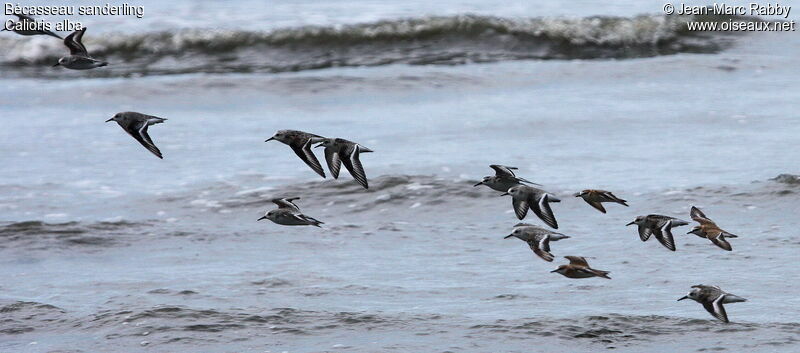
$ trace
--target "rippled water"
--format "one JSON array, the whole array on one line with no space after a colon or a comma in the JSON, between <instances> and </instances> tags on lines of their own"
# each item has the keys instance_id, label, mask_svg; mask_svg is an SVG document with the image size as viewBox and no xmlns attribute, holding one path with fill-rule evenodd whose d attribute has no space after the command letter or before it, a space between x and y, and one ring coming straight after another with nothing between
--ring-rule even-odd
<instances>
[{"instance_id":1,"label":"rippled water","mask_svg":"<svg viewBox=\"0 0 800 353\"><path fill-rule=\"evenodd\" d=\"M212 59L169 54L91 75L39 69L59 48L40 39L1 35L0 44L41 52L4 53L0 99L5 124L0 137L0 351L21 352L199 352L437 351L441 352L668 351L794 352L800 335L797 313L799 284L784 267L797 258L800 242L795 237L798 187L794 147L800 128L793 110L800 97L795 33L757 33L717 36L679 36L678 42L701 46L703 50L658 51L660 42L606 47L589 52L548 44L554 57L532 56L524 36L505 37L481 26L511 26L592 22L591 16L617 16L616 23L657 22L660 5L643 2L600 8L590 3L498 6L487 2L402 3L308 1L274 5L274 12L242 12L218 2L147 4L151 10L168 9L175 16L146 15L142 22L152 31L118 34L139 26L100 18L88 33L115 33L91 39L99 50L125 38L164 36L164 44L183 45L163 32L171 28L185 34L213 27L255 38L257 51L241 45L232 54L246 70L225 70ZM454 32L429 39L380 40L379 46L350 45L330 49L331 55L349 60L374 59L381 64L330 65L310 70L261 70L260 50L272 52L269 36L313 27L324 33L412 23L424 19L456 23ZM495 163L517 166L521 174L564 200L552 206L566 239L550 244L557 261L544 263L517 239L503 239L517 222L509 199L475 184ZM355 140L376 152L361 156L371 187L364 191L345 173L337 180L322 180L282 144L262 141L286 127ZM670 252L654 241L641 242L634 228L623 226L639 214L662 213L688 220L692 204L736 235L729 253L687 232L689 226L674 229L678 251ZM166 159L156 159L107 118L122 110L139 111L169 119L149 131ZM714 284L749 301L726 305L731 324L716 322L698 303L675 300L699 283ZM278 196L299 196L302 211L326 223L324 228L285 227L256 221ZM610 271L611 279L570 280L552 273L566 255L586 256L594 268ZM585 188L604 188L629 201L630 208L610 204L605 216L570 194ZM403 59L449 52L501 54L502 60L439 62L382 61L396 53ZM237 14L259 25L206 24L212 16ZM129 74L142 67L157 68L144 77ZM214 42L224 32L215 32L198 45ZM654 55L626 55L646 48ZM35 60L9 63L10 56ZM181 74L203 66L203 73ZM293 52L292 61L307 59Z\"/></svg>"}]
</instances>

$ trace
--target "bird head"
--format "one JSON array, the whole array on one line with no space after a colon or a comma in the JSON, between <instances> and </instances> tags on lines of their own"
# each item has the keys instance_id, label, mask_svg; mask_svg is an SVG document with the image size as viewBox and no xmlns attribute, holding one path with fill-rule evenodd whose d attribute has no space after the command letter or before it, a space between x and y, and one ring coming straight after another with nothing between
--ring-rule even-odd
<instances>
[{"instance_id":1,"label":"bird head","mask_svg":"<svg viewBox=\"0 0 800 353\"><path fill-rule=\"evenodd\" d=\"M640 224L644 221L645 217L646 216L637 216L634 220L627 224L625 225L628 226L635 224Z\"/></svg>"},{"instance_id":2,"label":"bird head","mask_svg":"<svg viewBox=\"0 0 800 353\"><path fill-rule=\"evenodd\" d=\"M474 185L474 187L481 185L484 185L491 181L491 177L487 176L481 180L481 181Z\"/></svg>"}]
</instances>

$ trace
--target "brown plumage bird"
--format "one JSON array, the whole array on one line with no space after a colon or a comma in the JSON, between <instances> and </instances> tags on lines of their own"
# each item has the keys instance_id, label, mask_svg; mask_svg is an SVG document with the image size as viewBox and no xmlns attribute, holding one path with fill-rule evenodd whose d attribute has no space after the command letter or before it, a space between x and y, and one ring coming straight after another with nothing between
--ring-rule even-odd
<instances>
[{"instance_id":1,"label":"brown plumage bird","mask_svg":"<svg viewBox=\"0 0 800 353\"><path fill-rule=\"evenodd\" d=\"M592 189L587 189L573 195L576 197L580 197L584 199L583 200L596 209L605 214L606 212L605 208L602 205L603 202L610 202L617 203L623 205L627 207L627 201L619 198L614 195L609 191Z\"/></svg>"},{"instance_id":2,"label":"brown plumage bird","mask_svg":"<svg viewBox=\"0 0 800 353\"><path fill-rule=\"evenodd\" d=\"M720 228L699 209L693 206L690 212L691 219L701 224L696 226L686 234L694 234L702 238L706 238L719 247L728 251L732 251L732 248L729 242L725 239L726 237L733 238L739 237Z\"/></svg>"},{"instance_id":3,"label":"brown plumage bird","mask_svg":"<svg viewBox=\"0 0 800 353\"><path fill-rule=\"evenodd\" d=\"M555 270L551 271L562 275L569 278L579 278L600 277L608 279L612 279L608 275L610 272L590 268L585 258L577 256L565 256L566 259L570 260L569 264L560 266Z\"/></svg>"}]
</instances>

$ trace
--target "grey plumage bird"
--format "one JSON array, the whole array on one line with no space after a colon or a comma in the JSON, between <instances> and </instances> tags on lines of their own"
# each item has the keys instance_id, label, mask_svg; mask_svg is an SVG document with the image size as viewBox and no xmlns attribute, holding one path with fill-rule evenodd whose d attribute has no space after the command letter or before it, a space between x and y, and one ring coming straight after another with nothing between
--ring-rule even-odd
<instances>
[{"instance_id":1,"label":"grey plumage bird","mask_svg":"<svg viewBox=\"0 0 800 353\"><path fill-rule=\"evenodd\" d=\"M704 308L714 317L723 322L728 323L729 321L726 311L723 305L724 304L740 302L745 302L746 299L721 290L718 286L709 286L700 284L692 286L693 289L685 296L677 300L691 299L703 305Z\"/></svg>"},{"instance_id":2,"label":"grey plumage bird","mask_svg":"<svg viewBox=\"0 0 800 353\"><path fill-rule=\"evenodd\" d=\"M302 214L299 207L293 202L299 199L299 197L295 197L291 198L278 198L270 200L278 206L278 209L269 210L266 214L257 220L259 221L267 219L279 225L296 226L304 226L309 225L319 227L324 223L311 217Z\"/></svg>"},{"instance_id":3,"label":"grey plumage bird","mask_svg":"<svg viewBox=\"0 0 800 353\"><path fill-rule=\"evenodd\" d=\"M164 159L160 151L153 142L148 133L148 126L156 124L162 123L168 119L166 119L144 114L136 112L120 112L110 119L106 120L106 122L116 121L123 129L148 150L159 158Z\"/></svg>"},{"instance_id":4,"label":"grey plumage bird","mask_svg":"<svg viewBox=\"0 0 800 353\"><path fill-rule=\"evenodd\" d=\"M526 242L534 253L545 261L552 262L554 257L550 252L550 242L568 238L571 238L566 235L548 230L541 227L525 223L520 223L515 225L512 233L504 237L504 239L515 237Z\"/></svg>"},{"instance_id":5,"label":"grey plumage bird","mask_svg":"<svg viewBox=\"0 0 800 353\"><path fill-rule=\"evenodd\" d=\"M539 186L539 184L534 183L520 177L516 176L514 171L519 168L494 164L489 167L495 170L495 176L486 176L478 183L474 185L476 187L480 185L485 185L496 191L507 192L509 188L525 183Z\"/></svg>"},{"instance_id":6,"label":"grey plumage bird","mask_svg":"<svg viewBox=\"0 0 800 353\"><path fill-rule=\"evenodd\" d=\"M525 185L518 185L508 189L503 195L512 195L512 205L515 211L517 217L521 220L525 217L529 208L544 222L549 226L558 230L558 225L555 217L549 205L552 202L561 202L559 199L543 190L533 187Z\"/></svg>"},{"instance_id":7,"label":"grey plumage bird","mask_svg":"<svg viewBox=\"0 0 800 353\"><path fill-rule=\"evenodd\" d=\"M18 18L18 20L9 26L13 29L9 29L4 25L0 31L10 31L22 35L26 36L37 35L48 35L59 39L63 39L61 36L49 30L43 29L38 29L39 26L36 25L36 21L32 17L22 14L12 14Z\"/></svg>"},{"instance_id":8,"label":"grey plumage bird","mask_svg":"<svg viewBox=\"0 0 800 353\"><path fill-rule=\"evenodd\" d=\"M633 221L625 225L629 226L634 224L638 225L638 232L642 241L647 241L651 235L654 235L655 237L663 246L672 251L676 251L676 248L673 235L670 230L674 227L688 225L688 222L672 217L654 214L643 216L639 216Z\"/></svg>"},{"instance_id":9,"label":"grey plumage bird","mask_svg":"<svg viewBox=\"0 0 800 353\"><path fill-rule=\"evenodd\" d=\"M73 32L64 39L64 44L70 51L70 55L60 58L54 66L61 66L69 69L78 70L87 70L108 65L107 62L91 57L84 45L82 43L82 38L87 28L83 28L83 29Z\"/></svg>"},{"instance_id":10,"label":"grey plumage bird","mask_svg":"<svg viewBox=\"0 0 800 353\"><path fill-rule=\"evenodd\" d=\"M289 146L301 160L303 160L311 169L324 178L325 178L325 173L319 161L311 150L311 145L318 142L322 141L325 137L297 130L278 130L274 136L264 141L266 142L274 140L281 142Z\"/></svg>"},{"instance_id":11,"label":"grey plumage bird","mask_svg":"<svg viewBox=\"0 0 800 353\"><path fill-rule=\"evenodd\" d=\"M368 189L368 183L366 175L359 157L361 153L373 152L373 151L357 143L345 139L337 138L328 138L321 140L317 147L324 147L325 158L330 172L334 179L338 179L342 163L355 180L366 189Z\"/></svg>"}]
</instances>

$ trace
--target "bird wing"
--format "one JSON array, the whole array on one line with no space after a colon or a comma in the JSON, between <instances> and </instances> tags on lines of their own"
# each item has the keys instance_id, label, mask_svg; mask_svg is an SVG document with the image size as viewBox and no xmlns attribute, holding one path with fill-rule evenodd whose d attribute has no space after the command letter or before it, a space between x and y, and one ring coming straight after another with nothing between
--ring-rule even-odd
<instances>
[{"instance_id":1,"label":"bird wing","mask_svg":"<svg viewBox=\"0 0 800 353\"><path fill-rule=\"evenodd\" d=\"M154 144L147 131L149 125L147 120L137 120L126 126L120 125L123 129L143 146L149 151L155 155L159 158L164 159L160 151Z\"/></svg>"},{"instance_id":2,"label":"bird wing","mask_svg":"<svg viewBox=\"0 0 800 353\"><path fill-rule=\"evenodd\" d=\"M81 29L70 34L64 39L64 43L70 50L70 55L89 56L88 52L85 47L82 43L82 37L86 30L86 28Z\"/></svg>"},{"instance_id":3,"label":"bird wing","mask_svg":"<svg viewBox=\"0 0 800 353\"><path fill-rule=\"evenodd\" d=\"M693 220L702 224L714 224L714 222L705 215L701 210L694 206L693 205L690 211L690 215Z\"/></svg>"},{"instance_id":4,"label":"bird wing","mask_svg":"<svg viewBox=\"0 0 800 353\"><path fill-rule=\"evenodd\" d=\"M506 176L514 178L516 174L512 171L517 169L519 168L500 165L490 165L490 166L494 171L495 169L496 176L503 177L501 176Z\"/></svg>"},{"instance_id":5,"label":"bird wing","mask_svg":"<svg viewBox=\"0 0 800 353\"><path fill-rule=\"evenodd\" d=\"M300 208L292 201L299 199L299 197L295 197L293 198L280 198L272 199L271 201L276 204L279 208L283 208L288 209L299 212Z\"/></svg>"},{"instance_id":6,"label":"bird wing","mask_svg":"<svg viewBox=\"0 0 800 353\"><path fill-rule=\"evenodd\" d=\"M512 198L512 205L516 214L516 215L520 220L524 219L527 214L529 207L529 206L528 202Z\"/></svg>"},{"instance_id":7,"label":"bird wing","mask_svg":"<svg viewBox=\"0 0 800 353\"><path fill-rule=\"evenodd\" d=\"M617 197L612 193L608 191L602 191L601 194L603 197L609 201L621 204L625 206L629 206L625 203L628 201L619 198Z\"/></svg>"},{"instance_id":8,"label":"bird wing","mask_svg":"<svg viewBox=\"0 0 800 353\"><path fill-rule=\"evenodd\" d=\"M638 225L638 232L642 241L647 241L652 234L653 233L652 229L648 225L643 223Z\"/></svg>"},{"instance_id":9,"label":"bird wing","mask_svg":"<svg viewBox=\"0 0 800 353\"><path fill-rule=\"evenodd\" d=\"M549 197L546 193L535 203L531 203L533 212L543 221L549 226L555 229L558 229L558 225L553 213L549 205Z\"/></svg>"},{"instance_id":10,"label":"bird wing","mask_svg":"<svg viewBox=\"0 0 800 353\"><path fill-rule=\"evenodd\" d=\"M590 201L586 201L587 203L596 209L605 214L606 212L605 208L604 208L600 202Z\"/></svg>"},{"instance_id":11,"label":"bird wing","mask_svg":"<svg viewBox=\"0 0 800 353\"><path fill-rule=\"evenodd\" d=\"M721 294L720 296L716 298L713 302L704 302L703 305L706 310L713 316L719 320L723 322L728 323L729 321L724 307L722 303L725 297L725 294Z\"/></svg>"},{"instance_id":12,"label":"bird wing","mask_svg":"<svg viewBox=\"0 0 800 353\"><path fill-rule=\"evenodd\" d=\"M566 256L564 257L570 261L570 265L575 265L584 266L588 267L588 263L585 259L584 257L576 256Z\"/></svg>"},{"instance_id":13,"label":"bird wing","mask_svg":"<svg viewBox=\"0 0 800 353\"><path fill-rule=\"evenodd\" d=\"M368 182L362 165L359 158L360 150L361 149L359 145L356 144L352 146L345 151L346 157L341 159L345 167L350 173L356 181L360 184L366 189L368 189Z\"/></svg>"},{"instance_id":14,"label":"bird wing","mask_svg":"<svg viewBox=\"0 0 800 353\"><path fill-rule=\"evenodd\" d=\"M307 138L298 143L293 143L289 145L298 157L305 162L308 166L318 174L324 178L325 174L323 169L320 163L316 157L311 150L312 138Z\"/></svg>"},{"instance_id":15,"label":"bird wing","mask_svg":"<svg viewBox=\"0 0 800 353\"><path fill-rule=\"evenodd\" d=\"M675 243L674 242L674 238L671 232L672 221L668 219L662 226L658 228L653 228L653 233L655 237L661 244L667 248L672 251L676 251Z\"/></svg>"},{"instance_id":16,"label":"bird wing","mask_svg":"<svg viewBox=\"0 0 800 353\"><path fill-rule=\"evenodd\" d=\"M552 262L554 260L554 256L548 251L550 250L546 250L539 245L536 241L529 241L527 242L531 250L538 256L544 260L548 262Z\"/></svg>"},{"instance_id":17,"label":"bird wing","mask_svg":"<svg viewBox=\"0 0 800 353\"><path fill-rule=\"evenodd\" d=\"M548 235L544 235L546 236L542 237L538 244L538 247L543 250L549 252L550 250L549 242L550 240L550 236Z\"/></svg>"},{"instance_id":18,"label":"bird wing","mask_svg":"<svg viewBox=\"0 0 800 353\"><path fill-rule=\"evenodd\" d=\"M325 147L325 156L328 167L334 179L338 179L339 174L341 167L341 161L339 153L332 147Z\"/></svg>"},{"instance_id":19,"label":"bird wing","mask_svg":"<svg viewBox=\"0 0 800 353\"><path fill-rule=\"evenodd\" d=\"M718 229L711 232L706 233L709 240L716 245L721 248L728 251L732 251L732 247L729 242L725 239L724 232Z\"/></svg>"}]
</instances>

